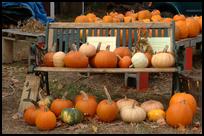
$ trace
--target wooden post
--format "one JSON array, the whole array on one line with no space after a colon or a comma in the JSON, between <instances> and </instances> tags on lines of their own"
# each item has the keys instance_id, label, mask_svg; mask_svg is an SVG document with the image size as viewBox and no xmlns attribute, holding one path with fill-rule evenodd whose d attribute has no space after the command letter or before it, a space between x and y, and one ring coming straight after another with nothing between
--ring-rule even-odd
<instances>
[{"instance_id":1,"label":"wooden post","mask_svg":"<svg viewBox=\"0 0 204 136\"><path fill-rule=\"evenodd\" d=\"M184 69L187 70L192 70L192 47L186 47L185 52L185 59L184 62L185 60Z\"/></svg>"},{"instance_id":2,"label":"wooden post","mask_svg":"<svg viewBox=\"0 0 204 136\"><path fill-rule=\"evenodd\" d=\"M5 63L12 63L13 61L13 43L15 39L14 38L4 37L2 39L2 62Z\"/></svg>"},{"instance_id":3,"label":"wooden post","mask_svg":"<svg viewBox=\"0 0 204 136\"><path fill-rule=\"evenodd\" d=\"M138 77L137 81L138 81L137 85L137 89L141 92L145 92L148 88L149 82L149 73L145 72L141 72L143 73L138 73Z\"/></svg>"},{"instance_id":4,"label":"wooden post","mask_svg":"<svg viewBox=\"0 0 204 136\"><path fill-rule=\"evenodd\" d=\"M31 105L32 105L32 103L23 101L23 99L27 99L25 98L31 99L35 101L37 100L38 93L40 84L40 78L37 76L29 74L29 75L26 76L26 79L24 84L23 91L21 97L20 104L18 109L18 113L19 112L23 113L25 109Z\"/></svg>"}]
</instances>

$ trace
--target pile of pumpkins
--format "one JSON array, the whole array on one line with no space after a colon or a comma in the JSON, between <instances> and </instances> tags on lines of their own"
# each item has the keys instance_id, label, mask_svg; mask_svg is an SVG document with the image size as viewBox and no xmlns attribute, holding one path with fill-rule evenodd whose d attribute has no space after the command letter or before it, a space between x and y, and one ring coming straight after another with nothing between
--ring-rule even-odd
<instances>
[{"instance_id":1,"label":"pile of pumpkins","mask_svg":"<svg viewBox=\"0 0 204 136\"><path fill-rule=\"evenodd\" d=\"M167 124L174 127L179 127L179 125L187 126L192 123L193 115L195 115L197 106L194 98L192 95L184 93L176 93L170 100L169 106L166 112L164 111L164 107L162 103L156 100L150 100L140 103L134 99L129 98L125 97L116 101L112 100L110 95L106 87L104 85L104 90L107 97L108 98L97 102L96 97L88 94L83 91L80 91L81 94L76 96L73 101L68 99L65 97L67 94L60 98L53 99L53 97L49 96L46 97L37 102L31 102L36 106L31 106L25 109L24 114L24 119L27 124L35 126L40 130L50 130L55 128L57 124L57 120L60 120L69 125L73 125L81 122L87 117L92 118L96 115L100 121L110 123L117 119L121 119L123 121L128 123L133 122L138 123L143 121L146 119L150 121L157 121L161 119L166 120Z\"/></svg>"},{"instance_id":2,"label":"pile of pumpkins","mask_svg":"<svg viewBox=\"0 0 204 136\"><path fill-rule=\"evenodd\" d=\"M81 45L78 51L77 50L73 51L73 50L69 51L66 55L65 53L61 51L55 52L49 52L44 55L43 61L43 65L49 67L58 67L79 68L86 68L90 66L90 67L95 68L130 68L128 67L143 68L150 67L152 66L156 68L166 68L174 66L175 62L175 59L173 53L169 52L167 52L167 48L162 52L157 52L156 54L152 54L148 52L143 53L139 51L134 54L132 53L128 47L119 47L117 48L113 51L109 51L109 46L107 46L106 50L100 50L100 43L97 48L89 43L86 43Z\"/></svg>"},{"instance_id":3,"label":"pile of pumpkins","mask_svg":"<svg viewBox=\"0 0 204 136\"><path fill-rule=\"evenodd\" d=\"M142 10L136 13L135 14L134 10L128 11L124 14L116 12L113 11L109 13L101 18L97 17L94 13L89 13L86 15L81 15L76 17L74 22L77 23L120 23L122 22L127 23L142 22L146 23L151 22L161 22L170 23L173 19L175 22L175 39L178 40L190 37L195 37L201 33L202 33L202 16L196 16L188 17L181 14L176 14L173 18L167 17L169 18L165 18L161 17L160 11L156 9L150 12L149 10ZM152 30L150 29L148 36L151 37L152 35ZM120 40L122 40L122 32L121 30L120 36ZM162 31L160 36L164 36L164 31ZM158 32L156 29L155 35L158 36ZM82 39L82 32L80 32L80 36ZM128 37L128 31L126 34L126 37ZM128 41L128 38L126 38L126 41Z\"/></svg>"}]
</instances>

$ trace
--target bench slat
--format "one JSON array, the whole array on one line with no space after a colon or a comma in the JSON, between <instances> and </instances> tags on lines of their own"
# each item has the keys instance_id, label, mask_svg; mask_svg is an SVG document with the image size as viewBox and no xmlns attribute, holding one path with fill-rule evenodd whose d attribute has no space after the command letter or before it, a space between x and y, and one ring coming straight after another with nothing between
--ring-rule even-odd
<instances>
[{"instance_id":1,"label":"bench slat","mask_svg":"<svg viewBox=\"0 0 204 136\"><path fill-rule=\"evenodd\" d=\"M144 72L176 72L178 71L177 68L174 67L170 68L73 68L57 67L37 67L33 70L36 71L40 71L57 72L84 72L101 73L127 73Z\"/></svg>"}]
</instances>

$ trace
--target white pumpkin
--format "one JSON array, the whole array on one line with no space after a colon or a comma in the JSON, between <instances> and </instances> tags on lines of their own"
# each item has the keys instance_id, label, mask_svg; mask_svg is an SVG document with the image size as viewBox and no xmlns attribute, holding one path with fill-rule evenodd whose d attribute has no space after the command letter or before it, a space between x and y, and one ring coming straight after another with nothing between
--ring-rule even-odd
<instances>
[{"instance_id":1,"label":"white pumpkin","mask_svg":"<svg viewBox=\"0 0 204 136\"><path fill-rule=\"evenodd\" d=\"M139 102L136 101L136 100L128 98L125 96L125 98L118 100L116 103L119 110L126 106L132 105L135 101L137 103L134 105L139 106Z\"/></svg>"},{"instance_id":2,"label":"white pumpkin","mask_svg":"<svg viewBox=\"0 0 204 136\"><path fill-rule=\"evenodd\" d=\"M144 53L138 52L136 53L135 53L131 59L132 63L135 68L144 68L148 66L148 59Z\"/></svg>"},{"instance_id":3,"label":"white pumpkin","mask_svg":"<svg viewBox=\"0 0 204 136\"><path fill-rule=\"evenodd\" d=\"M159 109L164 110L164 107L162 103L158 101L154 100L149 100L144 102L139 106L142 108L147 112L151 111L152 110Z\"/></svg>"},{"instance_id":4,"label":"white pumpkin","mask_svg":"<svg viewBox=\"0 0 204 136\"><path fill-rule=\"evenodd\" d=\"M64 58L66 54L64 52L60 51L56 52L53 56L53 65L56 67L63 67L64 65Z\"/></svg>"},{"instance_id":5,"label":"white pumpkin","mask_svg":"<svg viewBox=\"0 0 204 136\"><path fill-rule=\"evenodd\" d=\"M87 57L91 57L95 55L96 53L96 47L88 43L84 44L82 44L79 49L79 53L80 52L87 56Z\"/></svg>"},{"instance_id":6,"label":"white pumpkin","mask_svg":"<svg viewBox=\"0 0 204 136\"><path fill-rule=\"evenodd\" d=\"M135 105L135 104L127 106L126 106L122 108L121 109L120 113L121 119L125 122L140 122L144 120L145 120L146 116L146 111L145 113L144 109L140 108L140 107Z\"/></svg>"}]
</instances>

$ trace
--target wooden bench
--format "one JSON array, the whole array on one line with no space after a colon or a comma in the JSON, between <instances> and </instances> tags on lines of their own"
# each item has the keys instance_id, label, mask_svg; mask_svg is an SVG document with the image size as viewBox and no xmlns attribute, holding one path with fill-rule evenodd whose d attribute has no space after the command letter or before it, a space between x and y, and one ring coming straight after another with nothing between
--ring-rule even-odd
<instances>
[{"instance_id":1,"label":"wooden bench","mask_svg":"<svg viewBox=\"0 0 204 136\"><path fill-rule=\"evenodd\" d=\"M33 60L30 60L29 73L34 75L40 77L41 82L40 83L40 87L47 91L48 96L50 94L49 89L48 72L80 72L85 73L83 72L92 73L122 73L129 74L142 73L163 72L172 73L172 90L171 94L179 90L178 79L178 71L181 70L180 65L181 64L177 65L178 56L177 55L178 50L175 48L174 31L175 26L174 22L168 23L170 24L164 23L144 23L140 22L134 23L108 23L104 24L88 23L67 23L59 22L47 24L46 33L46 37L45 46L43 47L34 46L32 49L30 54L34 55ZM169 68L89 68L91 67L85 68L68 68L62 67L64 68L50 67L41 67L42 59L43 55L49 51L53 50L56 51L62 51L66 53L69 51L69 48L74 42L77 46L79 49L81 41L83 43L87 42L86 41L86 36L87 38L86 32L88 29L88 36L91 36L93 34L96 36L98 32L96 31L100 30L100 36L104 36L102 31L105 31L105 36L114 36L115 29L117 32L116 36L117 38L116 47L122 46L126 46L132 48L133 44L137 42L138 30L144 28L144 26L147 30L147 36L150 28L152 32L152 37L161 36L162 30L164 33L164 37L170 37L170 48L175 54L176 63L175 67ZM132 34L128 38L128 44L126 45L126 29L129 34L132 33L134 34L134 41L132 41ZM123 40L120 44L120 31L124 32L123 33ZM81 30L83 35L81 40L80 38L80 34ZM158 35L155 34L158 29ZM36 95L33 99L37 99Z\"/></svg>"}]
</instances>

